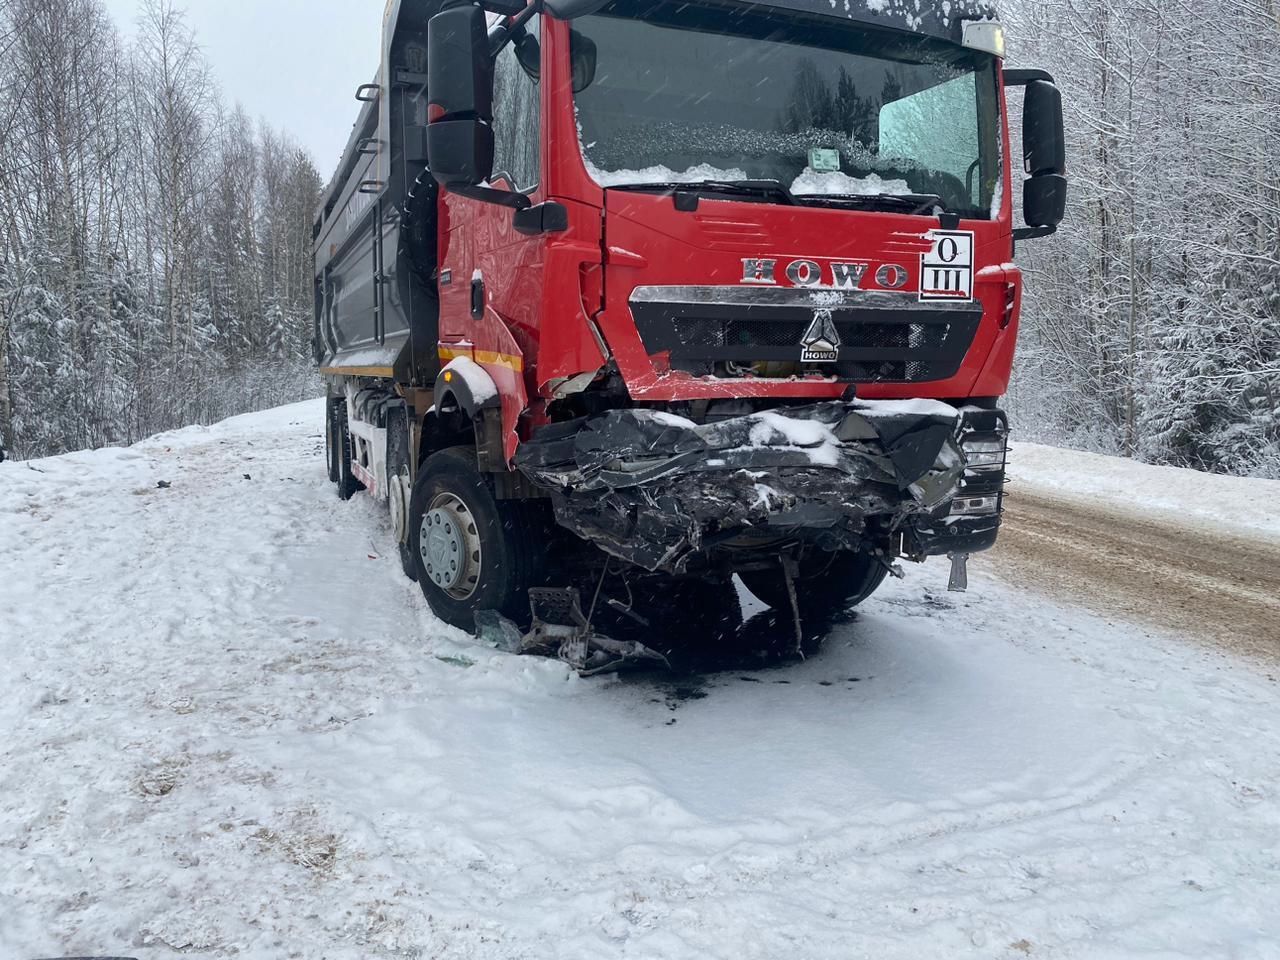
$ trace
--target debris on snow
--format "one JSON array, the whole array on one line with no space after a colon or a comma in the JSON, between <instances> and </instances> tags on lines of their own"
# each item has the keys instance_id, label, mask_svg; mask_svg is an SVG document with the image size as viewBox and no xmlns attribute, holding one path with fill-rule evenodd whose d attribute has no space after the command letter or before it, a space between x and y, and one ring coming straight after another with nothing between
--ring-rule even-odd
<instances>
[{"instance_id":1,"label":"debris on snow","mask_svg":"<svg viewBox=\"0 0 1280 960\"><path fill-rule=\"evenodd\" d=\"M962 603L945 600L945 567L926 566L905 583L890 582L804 664L680 679L580 679L565 664L504 654L437 622L401 571L384 510L365 497L338 503L313 440L324 410L318 401L169 435L170 455L154 442L0 468L0 956L23 957L145 952L156 959L278 956L282 950L334 960L426 956L450 960L595 960L606 955L847 959L851 941L879 960L987 960L1002 953L1057 958L1269 956L1280 935L1273 847L1280 802L1270 785L1280 747L1280 697L1264 673L1186 642L1007 587L975 568L981 589ZM1055 451L1057 469L1100 481L1082 494L1118 503L1118 479L1091 457ZM1272 509L1223 478L1187 473L1205 498L1233 499L1241 524ZM261 476L296 475L299 484L233 482L246 441L259 440ZM1181 498L1178 476L1143 474L1145 497ZM163 476L182 487L183 497L135 497ZM364 561L371 534L384 546L380 562Z\"/></svg>"}]
</instances>

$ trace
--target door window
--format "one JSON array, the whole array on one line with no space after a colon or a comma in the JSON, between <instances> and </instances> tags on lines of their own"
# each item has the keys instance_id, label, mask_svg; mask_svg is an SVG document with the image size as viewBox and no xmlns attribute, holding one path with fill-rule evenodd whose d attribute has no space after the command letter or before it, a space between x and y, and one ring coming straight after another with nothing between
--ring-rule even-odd
<instances>
[{"instance_id":1,"label":"door window","mask_svg":"<svg viewBox=\"0 0 1280 960\"><path fill-rule=\"evenodd\" d=\"M538 186L540 179L540 104L539 85L520 66L513 44L508 44L496 60L494 71L494 101L493 127L495 139L494 181L506 176L518 191L529 192ZM540 16L534 15L525 27L535 37L540 37Z\"/></svg>"}]
</instances>

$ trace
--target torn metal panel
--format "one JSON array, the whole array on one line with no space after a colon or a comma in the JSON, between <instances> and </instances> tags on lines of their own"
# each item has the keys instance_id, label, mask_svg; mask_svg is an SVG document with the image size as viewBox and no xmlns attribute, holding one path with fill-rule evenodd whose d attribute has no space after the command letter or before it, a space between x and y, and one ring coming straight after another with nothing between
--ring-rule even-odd
<instances>
[{"instance_id":1,"label":"torn metal panel","mask_svg":"<svg viewBox=\"0 0 1280 960\"><path fill-rule=\"evenodd\" d=\"M903 412L855 400L773 410L702 424L654 410L619 410L546 428L517 451L516 466L535 483L549 491L558 523L609 553L652 571L685 572L691 559L725 540L749 531L814 537L832 549L854 549L862 537L869 517L903 518L932 510L952 496L964 465L957 443L958 415L937 404L936 410Z\"/></svg>"},{"instance_id":2,"label":"torn metal panel","mask_svg":"<svg viewBox=\"0 0 1280 960\"><path fill-rule=\"evenodd\" d=\"M573 588L534 588L529 591L532 621L531 630L522 638L520 652L553 652L585 677L615 671L627 664L645 661L656 662L671 668L665 656L636 641L619 641L597 632L582 609L578 591Z\"/></svg>"}]
</instances>

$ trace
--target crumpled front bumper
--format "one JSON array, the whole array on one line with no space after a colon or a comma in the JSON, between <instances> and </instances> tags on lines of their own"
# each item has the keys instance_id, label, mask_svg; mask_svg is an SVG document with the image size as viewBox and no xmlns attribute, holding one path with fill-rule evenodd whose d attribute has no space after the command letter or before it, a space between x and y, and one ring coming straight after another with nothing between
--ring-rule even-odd
<instances>
[{"instance_id":1,"label":"crumpled front bumper","mask_svg":"<svg viewBox=\"0 0 1280 960\"><path fill-rule=\"evenodd\" d=\"M873 517L888 531L938 508L953 497L965 466L957 440L961 414L944 404L930 401L879 402L854 400L772 410L700 424L660 411L641 409L618 410L545 428L517 450L516 468L550 495L559 524L610 554L651 571L686 573L694 559L745 534L815 539L828 549L856 549Z\"/></svg>"}]
</instances>

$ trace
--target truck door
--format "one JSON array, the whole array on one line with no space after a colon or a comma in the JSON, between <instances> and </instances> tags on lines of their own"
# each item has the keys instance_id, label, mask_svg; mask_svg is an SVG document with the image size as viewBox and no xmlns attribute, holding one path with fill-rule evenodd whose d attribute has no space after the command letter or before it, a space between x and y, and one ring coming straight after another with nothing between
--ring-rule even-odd
<instances>
[{"instance_id":1,"label":"truck door","mask_svg":"<svg viewBox=\"0 0 1280 960\"><path fill-rule=\"evenodd\" d=\"M514 228L512 208L444 192L440 241L441 359L447 361L458 356L468 356L484 367L499 387L510 454L514 452L514 427L526 401L524 374L527 360L531 363L540 318L545 260L545 239L522 234ZM541 84L519 64L514 43L507 45L495 63L494 105L495 165L489 187L525 194L533 205L544 200ZM526 28L533 37L540 37L541 16L533 16ZM490 15L491 28L499 17Z\"/></svg>"}]
</instances>

